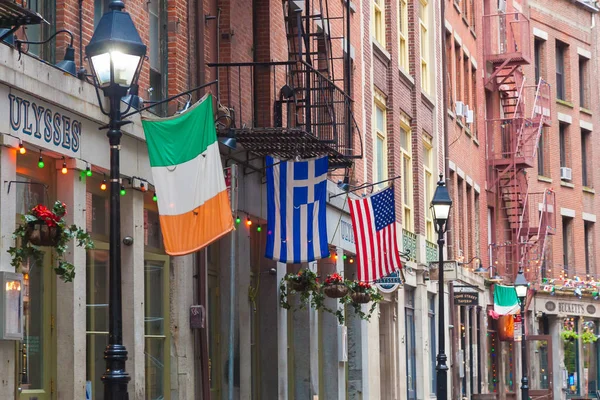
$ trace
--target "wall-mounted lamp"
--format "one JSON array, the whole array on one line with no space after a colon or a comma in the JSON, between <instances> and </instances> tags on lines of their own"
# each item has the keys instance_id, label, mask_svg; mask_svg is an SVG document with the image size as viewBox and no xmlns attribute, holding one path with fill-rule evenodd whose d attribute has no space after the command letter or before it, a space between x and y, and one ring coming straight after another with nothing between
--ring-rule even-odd
<instances>
[{"instance_id":1,"label":"wall-mounted lamp","mask_svg":"<svg viewBox=\"0 0 600 400\"><path fill-rule=\"evenodd\" d=\"M59 33L65 33L70 36L70 41L65 53L64 59L61 61L55 64L56 67L73 76L76 76L77 72L74 58L75 56L75 51L73 46L73 42L74 38L73 33L67 30L63 29L58 31L52 35L44 41L25 41L17 39L15 42L15 45L19 53L19 58L22 52L22 45L25 44L39 44L37 45L45 44L56 37Z\"/></svg>"}]
</instances>

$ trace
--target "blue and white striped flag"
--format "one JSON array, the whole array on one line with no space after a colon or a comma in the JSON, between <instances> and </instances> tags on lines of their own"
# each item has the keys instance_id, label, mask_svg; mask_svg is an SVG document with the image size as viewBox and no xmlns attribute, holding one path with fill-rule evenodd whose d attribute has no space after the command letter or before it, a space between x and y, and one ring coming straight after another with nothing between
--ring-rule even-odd
<instances>
[{"instance_id":1,"label":"blue and white striped flag","mask_svg":"<svg viewBox=\"0 0 600 400\"><path fill-rule=\"evenodd\" d=\"M266 159L267 183L267 221L268 231L265 257L284 263L295 263L308 262L329 256L326 220L327 186L328 158L324 157L297 161L281 161L268 155Z\"/></svg>"}]
</instances>

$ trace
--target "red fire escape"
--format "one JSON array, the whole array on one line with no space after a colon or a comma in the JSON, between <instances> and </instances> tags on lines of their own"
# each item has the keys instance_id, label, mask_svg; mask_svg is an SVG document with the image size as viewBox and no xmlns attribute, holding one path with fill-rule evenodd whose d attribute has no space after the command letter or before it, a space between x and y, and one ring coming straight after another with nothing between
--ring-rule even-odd
<instances>
[{"instance_id":1,"label":"red fire escape","mask_svg":"<svg viewBox=\"0 0 600 400\"><path fill-rule=\"evenodd\" d=\"M494 194L489 197L496 210L496 222L495 243L491 244L491 261L500 276L512 281L521 266L529 282L539 281L549 240L547 236L555 234L555 196L553 191L530 192L528 182L528 170L535 166L539 140L544 128L550 125L550 85L541 79L533 84L528 84L522 68L530 63L530 23L521 13L500 13L502 14L484 16L484 55L488 72L485 82L486 89L499 94L493 108L487 110L487 172L488 190Z\"/></svg>"}]
</instances>

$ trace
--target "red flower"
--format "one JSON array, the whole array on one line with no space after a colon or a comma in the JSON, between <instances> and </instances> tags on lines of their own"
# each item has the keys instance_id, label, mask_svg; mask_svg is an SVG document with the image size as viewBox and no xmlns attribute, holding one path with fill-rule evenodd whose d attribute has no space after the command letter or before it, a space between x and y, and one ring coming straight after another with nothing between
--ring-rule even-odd
<instances>
[{"instance_id":1,"label":"red flower","mask_svg":"<svg viewBox=\"0 0 600 400\"><path fill-rule=\"evenodd\" d=\"M343 283L343 279L341 275L338 273L334 273L327 277L325 284L330 285L334 284L338 284Z\"/></svg>"},{"instance_id":2,"label":"red flower","mask_svg":"<svg viewBox=\"0 0 600 400\"><path fill-rule=\"evenodd\" d=\"M46 207L40 204L35 207L30 212L39 219L43 221L50 227L55 227L61 218L55 214Z\"/></svg>"}]
</instances>

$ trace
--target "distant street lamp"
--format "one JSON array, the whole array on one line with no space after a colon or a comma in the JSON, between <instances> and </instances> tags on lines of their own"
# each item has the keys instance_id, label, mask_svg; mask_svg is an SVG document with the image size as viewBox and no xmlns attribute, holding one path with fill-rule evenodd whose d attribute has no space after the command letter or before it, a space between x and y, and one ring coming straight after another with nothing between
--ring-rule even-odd
<instances>
[{"instance_id":1,"label":"distant street lamp","mask_svg":"<svg viewBox=\"0 0 600 400\"><path fill-rule=\"evenodd\" d=\"M445 317L444 294L444 258L443 254L444 240L444 235L447 230L447 223L449 216L452 201L450 197L442 175L440 175L440 179L432 200L431 207L438 237L438 251L439 261L438 266L439 272L438 295L438 331L439 339L438 344L437 367L437 386L436 394L438 400L447 400L447 374L448 368L447 363L447 357L445 353Z\"/></svg>"},{"instance_id":2,"label":"distant street lamp","mask_svg":"<svg viewBox=\"0 0 600 400\"><path fill-rule=\"evenodd\" d=\"M525 305L528 288L528 283L524 275L522 268L520 268L514 283L515 290L520 302L522 335L521 339L522 383L521 388L522 396L522 400L529 400L529 389L527 373L528 368L525 335Z\"/></svg>"}]
</instances>

